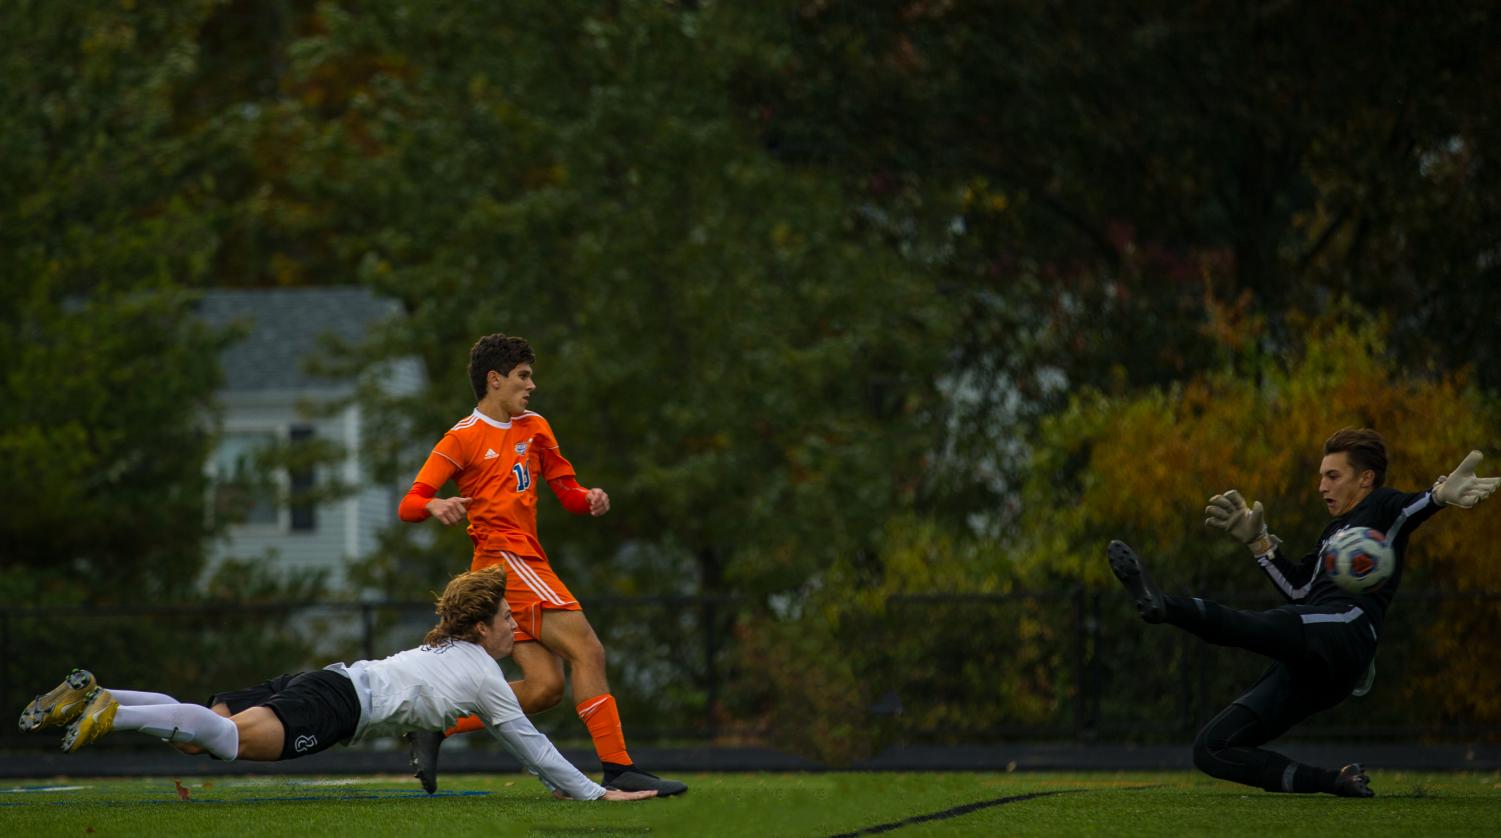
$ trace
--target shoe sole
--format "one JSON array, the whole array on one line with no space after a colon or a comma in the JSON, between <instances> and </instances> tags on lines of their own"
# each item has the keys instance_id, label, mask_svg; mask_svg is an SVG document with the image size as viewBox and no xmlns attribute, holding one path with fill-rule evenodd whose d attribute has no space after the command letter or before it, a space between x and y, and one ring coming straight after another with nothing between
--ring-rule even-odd
<instances>
[{"instance_id":1,"label":"shoe sole","mask_svg":"<svg viewBox=\"0 0 1501 838\"><path fill-rule=\"evenodd\" d=\"M93 687L93 676L86 670L75 670L66 677L64 682L46 694L37 696L21 715L19 725L21 732L30 732L71 723L84 710Z\"/></svg>"},{"instance_id":2,"label":"shoe sole","mask_svg":"<svg viewBox=\"0 0 1501 838\"><path fill-rule=\"evenodd\" d=\"M1107 557L1113 573L1132 595L1141 617L1148 622L1160 623L1166 615L1161 594L1133 549L1123 542L1116 540L1109 543Z\"/></svg>"},{"instance_id":3,"label":"shoe sole","mask_svg":"<svg viewBox=\"0 0 1501 838\"><path fill-rule=\"evenodd\" d=\"M110 703L92 715L85 713L80 715L69 727L63 738L62 750L71 753L91 743L109 732L112 728L112 722L120 705L111 698ZM90 694L90 704L101 689L97 687Z\"/></svg>"},{"instance_id":4,"label":"shoe sole","mask_svg":"<svg viewBox=\"0 0 1501 838\"><path fill-rule=\"evenodd\" d=\"M667 797L685 793L688 789L687 785L677 781L667 781L655 780L640 785L634 788L626 788L610 783L604 784L605 788L609 790L625 791L629 792L653 790L657 792L657 797Z\"/></svg>"},{"instance_id":5,"label":"shoe sole","mask_svg":"<svg viewBox=\"0 0 1501 838\"><path fill-rule=\"evenodd\" d=\"M431 762L431 771L425 771L422 759L419 755L419 748L423 746L418 733L409 733L405 735L409 749L409 767L425 792L430 795L435 794L437 787L436 771L437 753L435 748ZM438 739L439 747L441 747L442 739Z\"/></svg>"},{"instance_id":6,"label":"shoe sole","mask_svg":"<svg viewBox=\"0 0 1501 838\"><path fill-rule=\"evenodd\" d=\"M1361 799L1375 797L1375 792L1369 788L1369 778L1361 764L1355 763L1341 770L1336 781L1336 795ZM1350 772L1347 780L1346 770Z\"/></svg>"}]
</instances>

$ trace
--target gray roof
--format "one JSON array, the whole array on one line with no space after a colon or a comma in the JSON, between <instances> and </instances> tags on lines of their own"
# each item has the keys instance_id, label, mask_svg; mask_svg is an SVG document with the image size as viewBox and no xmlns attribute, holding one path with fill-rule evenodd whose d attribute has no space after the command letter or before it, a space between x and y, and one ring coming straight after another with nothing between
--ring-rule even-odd
<instances>
[{"instance_id":1,"label":"gray roof","mask_svg":"<svg viewBox=\"0 0 1501 838\"><path fill-rule=\"evenodd\" d=\"M397 301L376 296L367 289L355 286L329 286L312 288L217 290L205 292L199 305L199 314L206 323L217 328L241 323L248 328L248 334L225 351L222 357L226 391L327 389L342 383L312 376L305 371L305 361L321 351L321 337L330 333L349 341L361 341L370 326L401 311Z\"/></svg>"}]
</instances>

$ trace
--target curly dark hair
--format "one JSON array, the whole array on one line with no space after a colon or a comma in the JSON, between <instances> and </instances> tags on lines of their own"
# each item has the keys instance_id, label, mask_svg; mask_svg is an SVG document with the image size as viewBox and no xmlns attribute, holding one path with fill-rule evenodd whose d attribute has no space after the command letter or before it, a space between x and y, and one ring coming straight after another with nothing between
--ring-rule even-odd
<instances>
[{"instance_id":1,"label":"curly dark hair","mask_svg":"<svg viewBox=\"0 0 1501 838\"><path fill-rule=\"evenodd\" d=\"M443 593L437 598L435 612L440 621L427 634L424 640L425 645L436 646L457 641L479 642L477 624L490 622L501 609L506 587L505 567L497 565L477 571L462 573L450 580Z\"/></svg>"},{"instance_id":2,"label":"curly dark hair","mask_svg":"<svg viewBox=\"0 0 1501 838\"><path fill-rule=\"evenodd\" d=\"M1327 455L1344 451L1357 474L1366 470L1374 471L1374 488L1384 485L1388 461L1385 443L1383 437L1373 429L1348 427L1335 432L1324 442L1323 453Z\"/></svg>"},{"instance_id":3,"label":"curly dark hair","mask_svg":"<svg viewBox=\"0 0 1501 838\"><path fill-rule=\"evenodd\" d=\"M487 374L491 369L506 377L520 363L534 364L536 359L533 351L526 339L495 333L479 338L471 348L468 372L476 399L481 401L487 393Z\"/></svg>"}]
</instances>

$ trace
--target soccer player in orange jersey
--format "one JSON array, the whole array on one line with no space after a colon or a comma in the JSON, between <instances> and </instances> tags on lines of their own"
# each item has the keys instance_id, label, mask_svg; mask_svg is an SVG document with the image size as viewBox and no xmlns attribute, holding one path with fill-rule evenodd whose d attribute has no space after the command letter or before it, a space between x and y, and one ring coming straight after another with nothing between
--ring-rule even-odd
<instances>
[{"instance_id":1,"label":"soccer player in orange jersey","mask_svg":"<svg viewBox=\"0 0 1501 838\"><path fill-rule=\"evenodd\" d=\"M581 487L547 420L527 408L535 385L533 375L534 352L524 339L497 333L480 338L471 349L468 371L478 403L474 411L454 425L434 448L398 509L401 520L416 523L431 517L448 526L466 520L474 548L471 571L499 564L508 571L506 596L518 626L512 658L522 669L522 679L511 684L527 715L557 706L564 691L562 662L568 661L577 713L589 731L602 764L604 787L626 791L656 790L661 797L686 791L685 783L662 779L635 766L627 752L618 712L606 679L605 651L578 603L550 566L536 533L537 478L543 479L570 513L598 517L610 511L609 497L602 489ZM436 790L437 756L444 734L410 734L413 768L428 794ZM482 729L479 719L462 719L447 735ZM459 488L459 496L438 498L435 492L452 478Z\"/></svg>"}]
</instances>

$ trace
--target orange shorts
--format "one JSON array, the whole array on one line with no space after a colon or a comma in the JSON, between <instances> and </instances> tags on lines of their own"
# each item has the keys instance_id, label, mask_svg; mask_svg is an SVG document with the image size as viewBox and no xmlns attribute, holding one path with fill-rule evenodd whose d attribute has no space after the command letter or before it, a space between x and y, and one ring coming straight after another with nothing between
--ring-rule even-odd
<instances>
[{"instance_id":1,"label":"orange shorts","mask_svg":"<svg viewBox=\"0 0 1501 838\"><path fill-rule=\"evenodd\" d=\"M475 551L470 570L478 570L499 564L506 569L506 597L517 625L514 637L517 642L539 641L540 637L542 611L549 610L582 611L581 606L562 582L545 559L523 556L507 551L480 548Z\"/></svg>"}]
</instances>

